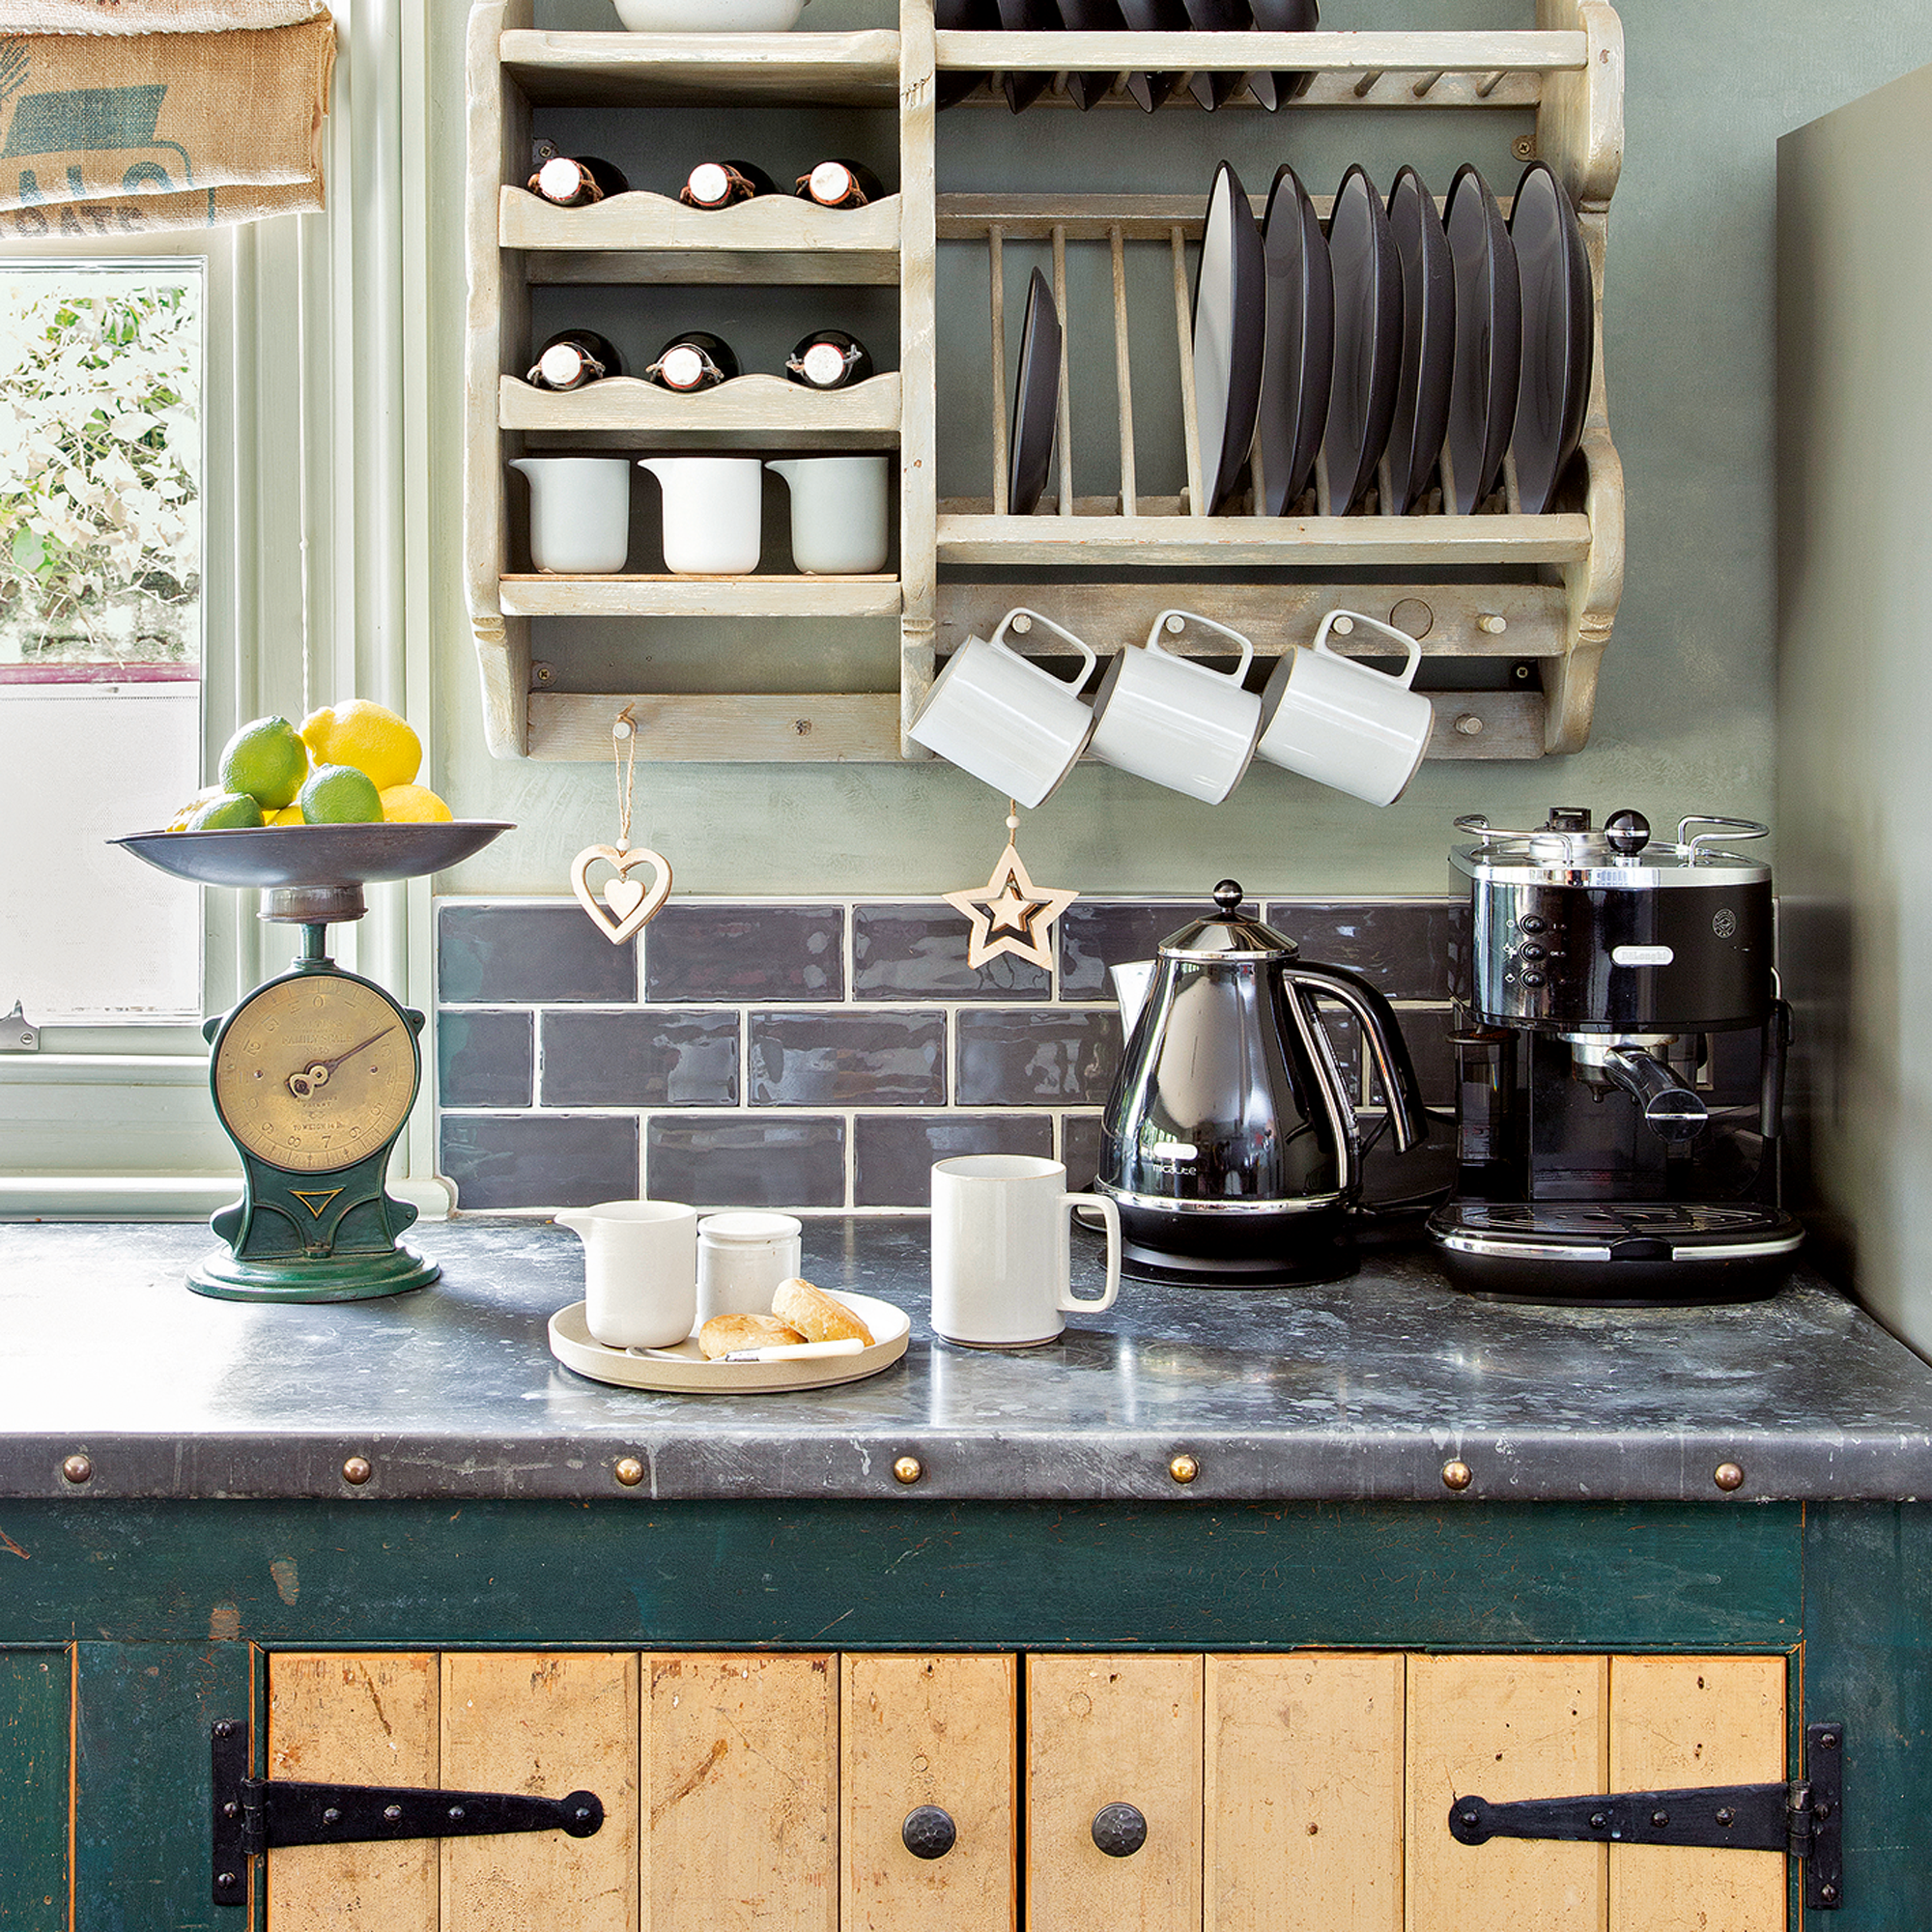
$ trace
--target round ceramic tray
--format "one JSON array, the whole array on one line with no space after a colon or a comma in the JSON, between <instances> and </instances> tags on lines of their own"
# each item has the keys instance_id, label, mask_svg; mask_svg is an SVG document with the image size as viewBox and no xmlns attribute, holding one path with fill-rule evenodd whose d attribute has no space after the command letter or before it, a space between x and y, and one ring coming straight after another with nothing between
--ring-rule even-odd
<instances>
[{"instance_id":1,"label":"round ceramic tray","mask_svg":"<svg viewBox=\"0 0 1932 1932\"><path fill-rule=\"evenodd\" d=\"M291 826L196 832L145 832L111 840L166 873L207 885L262 889L350 887L405 879L446 869L478 852L514 825L501 821L449 821L441 822Z\"/></svg>"},{"instance_id":2,"label":"round ceramic tray","mask_svg":"<svg viewBox=\"0 0 1932 1932\"><path fill-rule=\"evenodd\" d=\"M557 1312L549 1322L549 1344L554 1356L576 1373L606 1383L656 1391L685 1393L772 1393L834 1385L869 1378L897 1362L907 1350L911 1321L903 1310L867 1295L834 1292L832 1296L864 1321L875 1341L857 1354L757 1362L706 1361L694 1338L672 1350L637 1351L605 1346L592 1338L585 1322L585 1303L581 1300Z\"/></svg>"}]
</instances>

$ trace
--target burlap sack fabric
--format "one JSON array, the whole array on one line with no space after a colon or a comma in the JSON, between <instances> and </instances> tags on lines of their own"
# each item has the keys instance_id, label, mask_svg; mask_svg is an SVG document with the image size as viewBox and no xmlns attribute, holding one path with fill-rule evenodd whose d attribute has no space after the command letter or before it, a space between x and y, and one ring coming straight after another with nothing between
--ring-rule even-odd
<instances>
[{"instance_id":1,"label":"burlap sack fabric","mask_svg":"<svg viewBox=\"0 0 1932 1932\"><path fill-rule=\"evenodd\" d=\"M86 238L217 225L324 207L324 134L335 51L334 24L327 13L297 0L0 0L0 236ZM144 32L161 17L211 23L209 32ZM58 22L66 31L17 31Z\"/></svg>"}]
</instances>

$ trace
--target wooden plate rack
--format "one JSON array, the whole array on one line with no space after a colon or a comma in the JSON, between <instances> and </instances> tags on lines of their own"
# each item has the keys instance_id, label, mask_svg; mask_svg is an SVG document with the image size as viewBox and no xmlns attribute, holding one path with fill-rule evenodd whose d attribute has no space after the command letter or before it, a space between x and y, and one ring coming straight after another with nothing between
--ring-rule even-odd
<instances>
[{"instance_id":1,"label":"wooden plate rack","mask_svg":"<svg viewBox=\"0 0 1932 1932\"><path fill-rule=\"evenodd\" d=\"M1248 633L1262 655L1308 642L1323 611L1346 603L1417 634L1429 658L1535 662L1541 689L1438 691L1432 756L1525 757L1580 749L1622 587L1623 485L1607 416L1601 322L1606 218L1623 154L1621 22L1604 0L1538 0L1535 31L1123 35L935 33L930 0L902 0L898 32L649 36L533 31L529 0L476 0L469 24L466 517L467 588L493 753L601 760L614 709L639 705L640 755L670 760L887 760L928 755L904 738L942 656L1018 601L1039 603L1104 654L1138 640L1158 608L1192 605ZM1601 320L1583 448L1551 514L1520 515L1513 486L1475 516L1445 515L1435 493L1416 515L1332 515L1320 497L1280 518L1200 515L1188 316L1202 196L941 196L935 191L933 83L944 70L992 75L956 112L997 101L1006 71L1056 76L1035 109L1066 99L1065 73L1113 73L1115 102L1127 69L1167 72L1298 71L1317 78L1286 114L1348 106L1535 110L1535 145L1577 202L1591 259ZM571 578L513 572L503 463L527 449L668 449L898 448L901 477L897 577ZM693 398L622 378L561 396L528 386L531 287L558 283L742 284L898 285L899 370L827 395L755 374ZM871 209L834 213L773 197L705 215L641 190L570 212L526 193L533 106L701 103L897 105L900 189ZM901 636L896 692L692 696L549 694L532 677L528 621L534 616L880 617L897 613ZM1081 497L1078 477L1104 421L1071 419L1070 328L1049 499L1029 518L1007 514L1007 248L1046 245L1064 317L1069 251L1103 250L1111 269L1118 493ZM936 284L940 245L984 256L993 369L988 497L939 501L938 411ZM1128 291L1150 285L1127 265L1150 250L1167 258L1189 470L1182 495L1157 497L1139 490ZM1023 591L998 575L1016 568L1032 577Z\"/></svg>"}]
</instances>

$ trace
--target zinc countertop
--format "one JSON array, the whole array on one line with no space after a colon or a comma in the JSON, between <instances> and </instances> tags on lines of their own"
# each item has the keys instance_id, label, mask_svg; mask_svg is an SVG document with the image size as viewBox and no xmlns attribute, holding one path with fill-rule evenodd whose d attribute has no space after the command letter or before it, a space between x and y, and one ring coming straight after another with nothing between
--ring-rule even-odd
<instances>
[{"instance_id":1,"label":"zinc countertop","mask_svg":"<svg viewBox=\"0 0 1932 1932\"><path fill-rule=\"evenodd\" d=\"M1124 1285L1112 1312L1076 1317L1057 1343L1029 1350L980 1351L937 1341L928 1324L926 1223L910 1218L807 1221L804 1272L825 1288L857 1290L905 1307L913 1332L905 1359L868 1381L785 1395L672 1397L582 1379L548 1352L548 1317L582 1294L582 1252L575 1235L543 1221L460 1219L412 1230L410 1243L444 1268L434 1287L384 1301L289 1306L220 1302L188 1293L182 1277L213 1241L199 1224L0 1225L0 1496L96 1498L852 1498L1069 1500L1702 1501L1727 1508L1766 1499L1913 1499L1932 1494L1932 1369L1830 1285L1802 1270L1770 1301L1715 1308L1632 1311L1525 1305L1460 1293L1422 1248L1370 1253L1352 1280L1264 1293ZM1076 1237L1077 1286L1099 1286L1098 1242ZM627 1458L642 1463L642 1481L624 1489L613 1471ZM1191 1456L1199 1473L1183 1487L1169 1466ZM1450 1462L1467 1464L1467 1488L1444 1486ZM1743 1469L1740 1488L1717 1487L1722 1463ZM909 1455L922 1470L908 1487L893 1471ZM350 1458L370 1465L362 1486L344 1479ZM62 1473L75 1456L91 1466L84 1484Z\"/></svg>"}]
</instances>

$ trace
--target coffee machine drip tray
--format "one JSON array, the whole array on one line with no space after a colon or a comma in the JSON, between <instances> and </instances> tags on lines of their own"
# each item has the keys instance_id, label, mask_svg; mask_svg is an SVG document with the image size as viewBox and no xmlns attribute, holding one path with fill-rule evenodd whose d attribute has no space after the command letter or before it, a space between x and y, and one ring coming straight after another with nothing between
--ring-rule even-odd
<instances>
[{"instance_id":1,"label":"coffee machine drip tray","mask_svg":"<svg viewBox=\"0 0 1932 1932\"><path fill-rule=\"evenodd\" d=\"M1776 1208L1742 1203L1492 1202L1458 1198L1435 1211L1428 1227L1453 1277L1464 1288L1535 1301L1634 1306L1706 1303L1756 1299L1776 1292L1802 1242L1804 1233L1794 1217Z\"/></svg>"}]
</instances>

